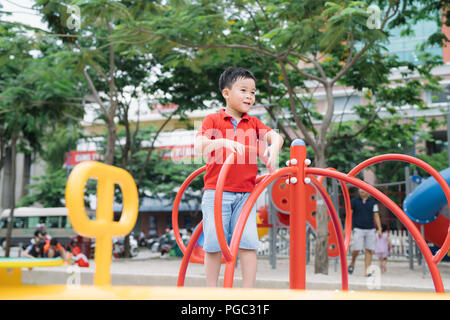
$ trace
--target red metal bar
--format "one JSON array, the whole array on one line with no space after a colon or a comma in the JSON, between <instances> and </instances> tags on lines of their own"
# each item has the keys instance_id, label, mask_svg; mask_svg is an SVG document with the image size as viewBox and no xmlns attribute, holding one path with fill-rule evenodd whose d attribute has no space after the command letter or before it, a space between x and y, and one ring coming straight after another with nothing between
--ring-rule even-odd
<instances>
[{"instance_id":1,"label":"red metal bar","mask_svg":"<svg viewBox=\"0 0 450 320\"><path fill-rule=\"evenodd\" d=\"M179 206L181 202L182 197L187 188L192 182L194 179L205 171L206 171L206 166L203 166L195 171L190 175L188 177L183 183L180 188L175 198L172 213L172 225L174 232L175 238L178 245L183 254L185 254L186 248L182 240L181 235L179 231L178 216L179 210ZM260 182L269 175L264 175L256 178L256 183Z\"/></svg>"},{"instance_id":2,"label":"red metal bar","mask_svg":"<svg viewBox=\"0 0 450 320\"><path fill-rule=\"evenodd\" d=\"M306 144L301 140L294 140L291 145L290 152L291 165L298 169L297 175L291 178L290 187L290 245L289 249L290 253L290 268L289 272L291 289L300 289L304 290L306 285L306 224L307 202L305 178L305 174ZM297 160L297 164L292 164L293 159ZM295 178L296 182L291 180Z\"/></svg>"},{"instance_id":3,"label":"red metal bar","mask_svg":"<svg viewBox=\"0 0 450 320\"><path fill-rule=\"evenodd\" d=\"M203 222L201 221L191 238L187 248L185 246L182 240L180 232L179 233L178 214L179 206L183 195L185 191L192 181L206 170L206 166L203 166L195 171L184 181L179 190L174 201L174 204L172 212L172 224L176 240L183 254L182 262L180 268L177 285L179 286L183 286L187 268L194 249L197 242L203 230ZM256 178L256 183L259 183L270 175L264 175Z\"/></svg>"},{"instance_id":4,"label":"red metal bar","mask_svg":"<svg viewBox=\"0 0 450 320\"><path fill-rule=\"evenodd\" d=\"M256 182L254 183L258 184L259 183L268 177L270 175L262 175L264 176L260 176L256 178Z\"/></svg>"},{"instance_id":5,"label":"red metal bar","mask_svg":"<svg viewBox=\"0 0 450 320\"><path fill-rule=\"evenodd\" d=\"M316 188L319 192L324 200L328 208L328 212L332 220L333 226L337 236L337 241L340 259L341 265L342 290L347 291L348 289L348 277L347 264L346 253L347 253L344 242L344 238L340 222L339 217L328 193L323 186L322 183L312 176L310 176L311 181Z\"/></svg>"},{"instance_id":6,"label":"red metal bar","mask_svg":"<svg viewBox=\"0 0 450 320\"><path fill-rule=\"evenodd\" d=\"M426 260L432 277L436 292L445 292L441 276L436 264L433 260L433 256L429 248L418 229L405 213L389 198L375 188L365 182L351 176L330 170L317 168L306 168L306 174L321 175L338 179L344 181L364 190L376 198L395 214L399 220L403 223L416 241L424 256L425 260Z\"/></svg>"},{"instance_id":7,"label":"red metal bar","mask_svg":"<svg viewBox=\"0 0 450 320\"><path fill-rule=\"evenodd\" d=\"M203 222L202 220L192 235L187 247L187 249L182 253L184 254L182 260L180 267L177 283L178 287L184 286L184 282L186 275L186 273L190 258L192 254L194 248L200 236L203 231Z\"/></svg>"},{"instance_id":8,"label":"red metal bar","mask_svg":"<svg viewBox=\"0 0 450 320\"><path fill-rule=\"evenodd\" d=\"M186 248L182 240L180 232L179 233L178 214L179 206L183 195L185 191L192 181L198 176L206 170L206 165L192 172L188 177L183 183L180 188L178 192L174 201L172 213L172 225L174 233L175 238L178 245L183 254L185 255Z\"/></svg>"},{"instance_id":9,"label":"red metal bar","mask_svg":"<svg viewBox=\"0 0 450 320\"><path fill-rule=\"evenodd\" d=\"M217 236L218 241L223 255L226 262L227 263L233 262L237 257L233 256L228 245L224 234L222 218L222 199L224 188L226 178L231 167L236 158L237 153L232 153L234 154L229 155L222 166L219 175L216 185L216 188L214 204L214 215L215 225ZM254 152L258 153L258 150L254 147L246 146L245 152ZM258 154L265 164L267 163L267 158ZM270 177L266 176L260 178L259 181L265 181ZM269 172L274 170L272 168L268 168Z\"/></svg>"},{"instance_id":10,"label":"red metal bar","mask_svg":"<svg viewBox=\"0 0 450 320\"><path fill-rule=\"evenodd\" d=\"M344 197L344 201L346 214L344 237L345 249L345 253L347 254L349 250L351 240L352 224L352 219L351 200L349 192L347 187L345 183L341 181L339 181L342 191ZM321 184L322 184L324 177L325 176L320 176L318 180ZM336 171L339 172L334 168L327 168L327 169Z\"/></svg>"},{"instance_id":11,"label":"red metal bar","mask_svg":"<svg viewBox=\"0 0 450 320\"><path fill-rule=\"evenodd\" d=\"M226 263L231 262L236 259L236 256L233 256L228 246L225 236L223 228L222 211L222 200L225 181L232 164L236 156L236 153L233 153L226 159L220 171L216 186L215 196L214 203L214 213L215 227L220 248L225 259Z\"/></svg>"},{"instance_id":12,"label":"red metal bar","mask_svg":"<svg viewBox=\"0 0 450 320\"><path fill-rule=\"evenodd\" d=\"M257 185L248 198L245 203L242 209L234 230L230 244L231 255L234 259L226 264L224 275L224 287L232 287L233 282L236 258L238 253L239 245L243 232L245 225L252 208L256 202L256 201L264 189L268 187L271 183L282 176L291 174L295 174L297 172L297 168L293 167L287 167L276 170L277 171L269 175L264 181Z\"/></svg>"},{"instance_id":13,"label":"red metal bar","mask_svg":"<svg viewBox=\"0 0 450 320\"><path fill-rule=\"evenodd\" d=\"M407 155L401 154L386 154L384 155L376 156L369 159L361 163L351 170L348 174L350 176L354 176L362 170L367 167L374 164L385 161L401 161L411 163L422 168L435 178L441 187L447 199L448 203L450 207L450 189L445 180L434 168L425 162L421 160ZM447 253L450 248L450 221L449 223L449 231L445 240L439 251L434 255L432 261L435 263L439 263Z\"/></svg>"}]
</instances>

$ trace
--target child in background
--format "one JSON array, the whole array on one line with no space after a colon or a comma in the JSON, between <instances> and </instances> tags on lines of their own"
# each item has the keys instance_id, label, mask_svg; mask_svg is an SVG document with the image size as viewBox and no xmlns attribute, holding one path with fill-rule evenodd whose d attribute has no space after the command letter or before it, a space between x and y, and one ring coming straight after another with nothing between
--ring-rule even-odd
<instances>
[{"instance_id":1,"label":"child in background","mask_svg":"<svg viewBox=\"0 0 450 320\"><path fill-rule=\"evenodd\" d=\"M377 234L376 239L376 244L375 253L376 255L379 259L381 272L383 273L387 271L387 260L389 253L391 249L391 244L387 230L387 226L384 224L382 226L382 235Z\"/></svg>"}]
</instances>

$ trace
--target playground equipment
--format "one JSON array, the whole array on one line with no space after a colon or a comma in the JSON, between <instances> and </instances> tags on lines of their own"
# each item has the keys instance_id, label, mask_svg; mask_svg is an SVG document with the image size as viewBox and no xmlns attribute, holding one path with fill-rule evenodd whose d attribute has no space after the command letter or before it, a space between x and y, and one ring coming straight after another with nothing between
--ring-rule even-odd
<instances>
[{"instance_id":1,"label":"playground equipment","mask_svg":"<svg viewBox=\"0 0 450 320\"><path fill-rule=\"evenodd\" d=\"M289 203L290 245L290 289L305 289L305 240L306 220L308 209L308 198L307 185L312 184L321 195L327 207L336 237L337 249L340 255L342 286L343 291L348 290L348 280L346 254L349 248L351 231L350 198L345 183L351 184L366 191L389 209L403 224L411 234L422 252L427 263L432 277L436 292L444 292L442 280L437 264L446 254L450 246L450 231L447 223L447 233L440 249L434 256L430 250L415 223L391 200L378 190L355 176L369 166L385 161L401 161L411 163L427 171L437 182L443 191L446 201L450 203L450 189L442 176L433 168L424 162L416 158L401 154L389 154L373 157L359 164L346 175L333 169L309 168L310 161L306 157L306 145L302 140L296 139L291 146L291 158L286 167L257 178L257 184L244 206L234 232L229 247L225 238L222 226L221 211L222 195L225 179L237 154L229 155L220 172L216 187L215 200L215 220L218 239L226 266L224 276L224 287L232 287L238 248L243 229L251 209L262 191L271 183L281 177L286 177L286 184L289 184L289 198L281 198L280 207L285 206ZM202 232L202 223L199 224L192 236L190 243L185 247L179 234L178 223L178 207L184 192L192 181L205 170L204 166L190 175L182 185L175 200L172 216L173 220L173 226L177 242L184 255L180 268L178 286L183 286L188 264L194 249ZM341 228L339 218L328 194L320 181L313 175L338 179L344 192L346 211L345 238ZM256 150L247 149L248 153Z\"/></svg>"},{"instance_id":2,"label":"playground equipment","mask_svg":"<svg viewBox=\"0 0 450 320\"><path fill-rule=\"evenodd\" d=\"M447 199L450 199L450 191L444 180L434 169L417 159L401 155L388 155L372 158L362 163L346 175L329 169L308 168L305 164L306 146L302 141L296 140L291 147L291 159L288 167L280 169L257 179L258 183L245 205L229 247L221 233L219 240L228 269L226 286L231 287L234 268L237 247L249 212L261 191L280 176L289 178L290 200L290 225L291 229L290 262L290 289L304 289L305 281L304 259L305 255L306 193L306 182L311 182L323 197L331 215L338 240L338 246L342 273L343 291L260 289L160 287L130 286L111 286L110 266L112 258L112 237L128 234L136 222L138 209L138 199L136 186L130 174L124 170L93 161L86 161L76 166L70 174L66 188L66 204L69 211L69 218L74 229L83 236L96 238L95 270L94 285L25 285L15 282L0 282L0 299L13 299L17 300L32 299L135 299L188 299L248 300L263 299L290 300L323 299L450 299L449 295L443 294L439 295L424 293L348 292L345 252L344 238L336 213L329 197L322 185L313 175L328 176L338 179L364 189L377 198L399 217L413 235L424 255L430 269L437 292L444 292L437 264L450 245L448 234L441 249L433 257L415 225L403 211L376 189L354 177L359 172L367 166L381 161L394 160L408 161L422 167L435 177L444 190ZM87 217L84 202L84 190L88 179L97 179L97 208L95 220L91 220ZM180 240L179 245L185 254L182 261L182 268L187 266L201 233L201 223L195 231L186 249ZM119 222L113 220L114 184L119 185L123 196L123 208ZM223 182L232 159L227 159L220 174L216 196L219 201L223 188ZM220 217L221 204L215 210L216 221ZM191 175L188 179L192 180L196 175ZM179 202L181 198L182 192L177 197Z\"/></svg>"},{"instance_id":3,"label":"playground equipment","mask_svg":"<svg viewBox=\"0 0 450 320\"><path fill-rule=\"evenodd\" d=\"M430 177L423 182L410 194L406 197L403 203L403 207L406 214L415 222L417 226L423 225L424 229L424 238L428 241L439 247L443 245L447 236L448 230L448 226L450 222L450 215L445 195L439 184L434 177ZM445 179L446 183L450 185L450 168L448 168L439 172L441 176Z\"/></svg>"},{"instance_id":4,"label":"playground equipment","mask_svg":"<svg viewBox=\"0 0 450 320\"><path fill-rule=\"evenodd\" d=\"M271 189L271 200L276 212L277 217L281 224L288 226L290 225L289 212L290 209L288 181L284 178L280 178L274 182ZM307 183L306 188L307 195L306 196L307 202L306 221L308 226L315 232L317 228L315 214L317 209L316 202L317 195L316 190L313 185ZM346 222L345 238L350 240L351 228L351 210L350 197L347 186L341 182L341 187L343 191L347 221ZM339 253L337 246L337 236L331 220L328 223L328 253L329 257L337 257ZM322 184L325 176L318 177L318 182ZM346 251L348 251L349 241L346 244ZM334 170L333 168L329 168L330 170Z\"/></svg>"},{"instance_id":5,"label":"playground equipment","mask_svg":"<svg viewBox=\"0 0 450 320\"><path fill-rule=\"evenodd\" d=\"M41 258L37 259L33 258L0 258L0 284L9 286L13 285L17 286L21 284L22 278L22 268L50 267L64 265L64 260L60 258Z\"/></svg>"}]
</instances>

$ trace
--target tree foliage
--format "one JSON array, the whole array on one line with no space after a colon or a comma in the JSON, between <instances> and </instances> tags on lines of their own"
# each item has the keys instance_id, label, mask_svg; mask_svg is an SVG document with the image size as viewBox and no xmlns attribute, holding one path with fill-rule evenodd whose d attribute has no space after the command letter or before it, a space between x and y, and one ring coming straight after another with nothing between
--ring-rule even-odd
<instances>
[{"instance_id":1,"label":"tree foliage","mask_svg":"<svg viewBox=\"0 0 450 320\"><path fill-rule=\"evenodd\" d=\"M437 80L431 76L431 69L437 62L436 58L422 54L422 63L418 65L407 63L388 53L385 48L392 27L426 19L423 9L418 9L414 1L301 1L265 0L181 1L169 1L155 8L159 15L142 16L140 20L133 21L132 26L123 27L121 31L139 42L151 36L153 44L174 55L181 53L190 57L193 65L207 52L226 50L233 52L238 49L252 56L273 62L264 74L281 88L279 101L287 104L277 104L279 115L284 111L287 126L292 126L292 119L297 131L285 132L290 139L302 137L313 150L315 166L326 167L329 161L329 151L333 144L351 144L355 138L363 134L378 141L374 136L389 132L398 132L395 122L382 120L379 114L382 109L392 116L398 116L400 108L407 104L423 110L426 106L421 98L422 90L437 86ZM333 91L336 86L348 86L368 98L369 102L355 107L355 112L360 118L347 125L335 124L335 97ZM327 217L325 208L318 209L318 239L316 243L316 271L327 273ZM393 69L407 66L407 70L403 72L394 89L390 85L389 75ZM425 1L421 2L428 10L438 14L448 3ZM325 112L318 112L314 91L322 91L325 95ZM371 17L370 4L377 4L381 9L374 27L367 22ZM411 123L406 123L402 133L414 133ZM411 77L413 72L418 72L423 80L419 82Z\"/></svg>"}]
</instances>

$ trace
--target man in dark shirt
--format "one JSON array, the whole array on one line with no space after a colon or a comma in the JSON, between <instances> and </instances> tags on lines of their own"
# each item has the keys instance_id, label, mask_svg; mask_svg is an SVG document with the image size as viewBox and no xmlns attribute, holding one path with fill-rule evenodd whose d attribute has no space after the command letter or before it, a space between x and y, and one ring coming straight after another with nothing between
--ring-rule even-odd
<instances>
[{"instance_id":1,"label":"man in dark shirt","mask_svg":"<svg viewBox=\"0 0 450 320\"><path fill-rule=\"evenodd\" d=\"M359 189L359 196L352 199L351 203L353 227L352 244L352 260L348 268L349 275L353 273L357 256L361 250L365 250L365 275L370 276L371 274L367 271L372 261L372 254L375 249L376 237L375 224L380 237L382 232L378 206L375 200L369 197L368 193L361 189Z\"/></svg>"}]
</instances>

